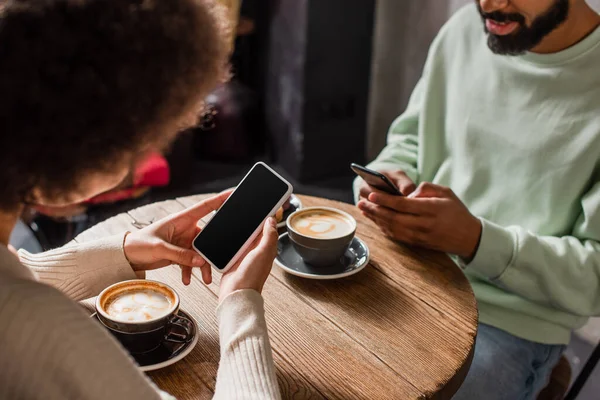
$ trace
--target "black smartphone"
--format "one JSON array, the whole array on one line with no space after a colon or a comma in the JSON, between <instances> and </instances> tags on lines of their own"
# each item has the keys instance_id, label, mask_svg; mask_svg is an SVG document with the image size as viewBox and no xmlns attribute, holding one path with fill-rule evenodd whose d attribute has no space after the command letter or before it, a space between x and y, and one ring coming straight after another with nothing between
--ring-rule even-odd
<instances>
[{"instance_id":1,"label":"black smartphone","mask_svg":"<svg viewBox=\"0 0 600 400\"><path fill-rule=\"evenodd\" d=\"M293 191L292 185L264 163L260 162L253 166L234 191L194 240L193 247L210 265L218 271L223 273L232 267L249 247L260 232L264 222L268 217L273 215L284 203Z\"/></svg>"},{"instance_id":2,"label":"black smartphone","mask_svg":"<svg viewBox=\"0 0 600 400\"><path fill-rule=\"evenodd\" d=\"M378 172L354 163L351 164L351 169L371 186L377 189L393 195L397 195L402 196L402 194L395 184L390 181L388 177Z\"/></svg>"}]
</instances>

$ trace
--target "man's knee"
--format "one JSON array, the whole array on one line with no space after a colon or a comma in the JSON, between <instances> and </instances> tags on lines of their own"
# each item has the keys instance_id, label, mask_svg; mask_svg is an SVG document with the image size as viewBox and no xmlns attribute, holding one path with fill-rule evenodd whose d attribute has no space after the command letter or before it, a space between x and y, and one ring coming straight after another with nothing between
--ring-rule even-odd
<instances>
[{"instance_id":1,"label":"man's knee","mask_svg":"<svg viewBox=\"0 0 600 400\"><path fill-rule=\"evenodd\" d=\"M487 326L481 325L477 339L474 357L471 367L463 384L455 396L455 400L476 400L480 399L493 400L513 400L522 399L531 383L534 372L532 366L535 353L534 349L527 346L527 342L514 337L509 334Z\"/></svg>"}]
</instances>

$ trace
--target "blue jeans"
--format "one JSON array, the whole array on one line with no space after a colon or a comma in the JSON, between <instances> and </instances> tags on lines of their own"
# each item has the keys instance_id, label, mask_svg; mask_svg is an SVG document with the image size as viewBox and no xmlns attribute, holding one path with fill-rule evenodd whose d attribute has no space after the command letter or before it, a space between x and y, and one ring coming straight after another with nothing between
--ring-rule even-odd
<instances>
[{"instance_id":1,"label":"blue jeans","mask_svg":"<svg viewBox=\"0 0 600 400\"><path fill-rule=\"evenodd\" d=\"M565 348L563 345L549 345L532 342L518 338L504 331L481 323L478 332L472 365L462 386L452 400L535 400L537 395L547 384L552 370L559 360Z\"/></svg>"}]
</instances>

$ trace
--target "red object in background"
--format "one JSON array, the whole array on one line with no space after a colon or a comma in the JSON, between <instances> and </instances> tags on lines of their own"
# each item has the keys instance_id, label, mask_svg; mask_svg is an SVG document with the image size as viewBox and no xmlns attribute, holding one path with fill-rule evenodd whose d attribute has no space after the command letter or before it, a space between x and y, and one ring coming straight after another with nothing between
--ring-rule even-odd
<instances>
[{"instance_id":1,"label":"red object in background","mask_svg":"<svg viewBox=\"0 0 600 400\"><path fill-rule=\"evenodd\" d=\"M61 207L52 207L37 205L32 208L41 214L52 217L68 217L83 214L89 205L96 205L107 204L130 199L138 198L145 194L152 187L166 186L170 181L170 169L167 161L160 153L152 153L139 163L133 172L132 182L132 186L111 190L96 196L83 202Z\"/></svg>"},{"instance_id":2,"label":"red object in background","mask_svg":"<svg viewBox=\"0 0 600 400\"><path fill-rule=\"evenodd\" d=\"M161 154L155 153L151 153L148 157L138 164L134 172L133 187L138 187L143 186L154 187L167 186L170 180L170 169L167 161Z\"/></svg>"},{"instance_id":3,"label":"red object in background","mask_svg":"<svg viewBox=\"0 0 600 400\"><path fill-rule=\"evenodd\" d=\"M144 194L152 187L166 186L170 181L170 169L167 161L160 153L152 153L138 164L133 174L133 186L127 188L115 190L103 193L92 198L86 201L87 204L97 204L110 203L139 197Z\"/></svg>"}]
</instances>

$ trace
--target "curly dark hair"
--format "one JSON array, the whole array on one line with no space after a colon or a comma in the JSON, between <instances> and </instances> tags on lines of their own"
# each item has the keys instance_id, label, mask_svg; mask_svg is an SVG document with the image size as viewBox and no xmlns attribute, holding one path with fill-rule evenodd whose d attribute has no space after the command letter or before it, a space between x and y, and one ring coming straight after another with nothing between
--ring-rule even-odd
<instances>
[{"instance_id":1,"label":"curly dark hair","mask_svg":"<svg viewBox=\"0 0 600 400\"><path fill-rule=\"evenodd\" d=\"M162 146L173 139L186 115L199 114L201 101L227 74L227 25L220 7L208 0L0 0L0 161L0 187L4 188L0 200L0 209L8 210L28 201L34 188L51 195L72 191L88 173L111 171L112 167L148 147Z\"/></svg>"}]
</instances>

